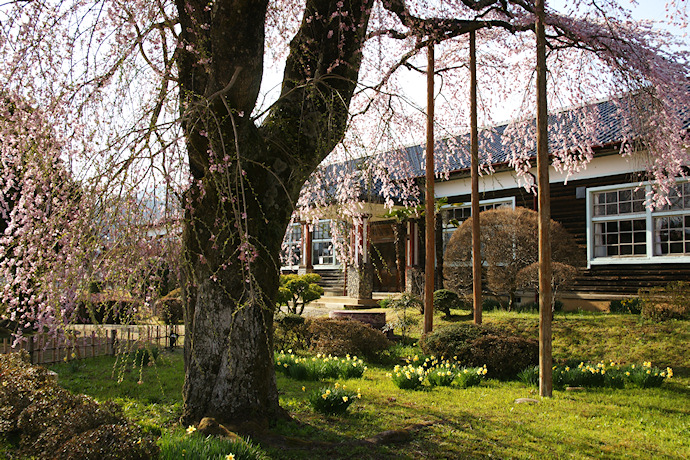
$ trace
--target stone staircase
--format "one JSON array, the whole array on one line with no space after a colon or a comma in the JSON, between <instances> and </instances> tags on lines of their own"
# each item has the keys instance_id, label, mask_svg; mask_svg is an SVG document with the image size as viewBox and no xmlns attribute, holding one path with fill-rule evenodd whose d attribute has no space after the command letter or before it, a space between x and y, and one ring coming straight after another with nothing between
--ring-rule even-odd
<instances>
[{"instance_id":1,"label":"stone staircase","mask_svg":"<svg viewBox=\"0 0 690 460\"><path fill-rule=\"evenodd\" d=\"M341 269L331 269L327 270L319 270L315 272L322 276L319 284L324 290L324 296L340 296L344 295L345 285L345 275Z\"/></svg>"}]
</instances>

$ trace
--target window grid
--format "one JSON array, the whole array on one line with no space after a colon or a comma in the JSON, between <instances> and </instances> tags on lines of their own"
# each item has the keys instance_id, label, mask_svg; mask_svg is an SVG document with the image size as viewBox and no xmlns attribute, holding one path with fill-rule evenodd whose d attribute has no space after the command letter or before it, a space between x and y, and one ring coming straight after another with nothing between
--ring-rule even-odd
<instances>
[{"instance_id":1,"label":"window grid","mask_svg":"<svg viewBox=\"0 0 690 460\"><path fill-rule=\"evenodd\" d=\"M690 215L674 215L672 216L654 217L654 255L657 256L690 254Z\"/></svg>"},{"instance_id":2,"label":"window grid","mask_svg":"<svg viewBox=\"0 0 690 460\"><path fill-rule=\"evenodd\" d=\"M645 213L645 208L644 204L645 198L645 189L640 187L633 187L624 189L594 193L594 216L615 216L624 214L639 213Z\"/></svg>"},{"instance_id":3,"label":"window grid","mask_svg":"<svg viewBox=\"0 0 690 460\"><path fill-rule=\"evenodd\" d=\"M283 265L290 266L298 265L301 259L302 239L302 225L298 223L294 223L289 226L281 251L281 260L283 261Z\"/></svg>"},{"instance_id":4,"label":"window grid","mask_svg":"<svg viewBox=\"0 0 690 460\"><path fill-rule=\"evenodd\" d=\"M314 228L312 235L312 265L330 265L336 263L331 233L331 221L329 220L320 221Z\"/></svg>"},{"instance_id":5,"label":"window grid","mask_svg":"<svg viewBox=\"0 0 690 460\"><path fill-rule=\"evenodd\" d=\"M675 256L690 256L690 182L683 182L669 195L670 204L656 210L649 210L644 204L646 195L651 192L651 185L633 186L624 186L618 189L598 190L591 193L590 223L591 229L592 259L603 258L644 258L648 260L654 257Z\"/></svg>"}]
</instances>

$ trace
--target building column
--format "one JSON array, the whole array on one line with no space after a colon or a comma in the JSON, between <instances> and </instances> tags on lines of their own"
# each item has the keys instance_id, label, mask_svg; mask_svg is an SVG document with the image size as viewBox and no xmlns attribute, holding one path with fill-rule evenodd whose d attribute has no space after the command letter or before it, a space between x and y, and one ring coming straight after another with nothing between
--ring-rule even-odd
<instances>
[{"instance_id":1,"label":"building column","mask_svg":"<svg viewBox=\"0 0 690 460\"><path fill-rule=\"evenodd\" d=\"M362 299L371 299L373 287L373 266L370 260L370 253L369 220L371 216L367 214L362 214L354 217L354 221L351 231L351 245L353 257L353 263L347 266L347 296Z\"/></svg>"},{"instance_id":2,"label":"building column","mask_svg":"<svg viewBox=\"0 0 690 460\"><path fill-rule=\"evenodd\" d=\"M298 274L313 273L312 254L312 234L308 222L301 222L302 230L301 255L300 264L298 268Z\"/></svg>"}]
</instances>

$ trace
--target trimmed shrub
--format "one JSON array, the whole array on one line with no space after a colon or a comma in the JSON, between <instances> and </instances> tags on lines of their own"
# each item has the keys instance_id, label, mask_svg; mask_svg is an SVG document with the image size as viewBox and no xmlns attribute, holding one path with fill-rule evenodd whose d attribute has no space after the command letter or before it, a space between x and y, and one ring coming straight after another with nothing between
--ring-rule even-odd
<instances>
[{"instance_id":1,"label":"trimmed shrub","mask_svg":"<svg viewBox=\"0 0 690 460\"><path fill-rule=\"evenodd\" d=\"M158 316L165 324L169 325L182 324L184 321L184 308L182 298L182 292L181 288L177 288L158 300L156 304L158 311Z\"/></svg>"},{"instance_id":2,"label":"trimmed shrub","mask_svg":"<svg viewBox=\"0 0 690 460\"><path fill-rule=\"evenodd\" d=\"M296 314L277 315L274 324L274 350L285 350L289 349L298 350L304 350L308 349L311 341L308 324L306 322L304 317Z\"/></svg>"},{"instance_id":3,"label":"trimmed shrub","mask_svg":"<svg viewBox=\"0 0 690 460\"><path fill-rule=\"evenodd\" d=\"M488 370L488 377L504 379L514 378L525 368L538 363L538 345L536 341L522 337L512 336L490 327L471 324L456 324L440 329L421 338L420 345L425 353L456 361L460 366L477 367L486 366Z\"/></svg>"},{"instance_id":4,"label":"trimmed shrub","mask_svg":"<svg viewBox=\"0 0 690 460\"><path fill-rule=\"evenodd\" d=\"M311 350L326 355L341 356L352 355L363 356L367 358L373 358L389 347L391 343L382 332L374 329L369 325L358 321L342 319L318 318L308 320L308 329L311 336Z\"/></svg>"},{"instance_id":5,"label":"trimmed shrub","mask_svg":"<svg viewBox=\"0 0 690 460\"><path fill-rule=\"evenodd\" d=\"M123 417L121 408L112 402L100 404L85 395L74 395L60 387L44 368L31 366L26 360L26 354L18 353L0 356L0 366L3 371L0 375L0 435L9 436L18 440L19 453L23 456L56 459L149 459L157 456L158 449L152 438L144 434L141 429L130 423Z\"/></svg>"},{"instance_id":6,"label":"trimmed shrub","mask_svg":"<svg viewBox=\"0 0 690 460\"><path fill-rule=\"evenodd\" d=\"M485 365L488 370L487 376L500 379L515 379L521 370L538 363L539 349L538 343L533 340L515 336L488 335L477 339L472 342L470 348L470 353L473 366Z\"/></svg>"},{"instance_id":7,"label":"trimmed shrub","mask_svg":"<svg viewBox=\"0 0 690 460\"><path fill-rule=\"evenodd\" d=\"M472 362L470 354L471 343L478 338L487 335L495 335L499 333L489 326L464 323L459 323L444 327L436 330L430 334L424 335L419 342L420 346L425 354L440 357L443 359L452 359L464 365L473 365L468 363Z\"/></svg>"},{"instance_id":8,"label":"trimmed shrub","mask_svg":"<svg viewBox=\"0 0 690 460\"><path fill-rule=\"evenodd\" d=\"M433 293L433 301L434 309L443 313L448 317L451 313L451 309L467 309L466 305L455 292L445 289L439 289Z\"/></svg>"},{"instance_id":9,"label":"trimmed shrub","mask_svg":"<svg viewBox=\"0 0 690 460\"><path fill-rule=\"evenodd\" d=\"M690 283L683 281L679 281L670 283L664 287L653 288L646 290L640 290L638 294L642 305L641 310L642 317L657 321L664 321L672 319L690 319Z\"/></svg>"}]
</instances>

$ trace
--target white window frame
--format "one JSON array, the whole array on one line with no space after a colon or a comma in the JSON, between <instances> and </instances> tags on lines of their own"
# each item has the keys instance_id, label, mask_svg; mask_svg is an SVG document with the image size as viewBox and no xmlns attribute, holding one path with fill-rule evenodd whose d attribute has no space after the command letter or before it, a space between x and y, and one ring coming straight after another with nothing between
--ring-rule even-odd
<instances>
[{"instance_id":1,"label":"white window frame","mask_svg":"<svg viewBox=\"0 0 690 460\"><path fill-rule=\"evenodd\" d=\"M298 262L295 264L289 264L283 265L281 262L281 270L297 270L301 264L303 257L303 240L304 238L302 224L297 222L295 222L288 225L284 239L284 245L288 246L292 246L299 249L299 256L295 262ZM300 227L300 238L295 240L292 239L293 231L296 227ZM292 252L294 255L296 251L289 251L288 249L288 253Z\"/></svg>"},{"instance_id":2,"label":"white window frame","mask_svg":"<svg viewBox=\"0 0 690 460\"><path fill-rule=\"evenodd\" d=\"M312 237L311 246L309 256L312 261L312 266L324 269L337 268L341 266L336 256L335 245L333 241L333 233L332 229L333 223L333 219L320 219L317 225L328 222L329 228L329 238L321 238L317 239L314 235L316 228L311 229ZM332 255L331 254L332 262L330 263L316 263L314 260L314 249L317 244L326 244L326 243L330 244Z\"/></svg>"},{"instance_id":3,"label":"white window frame","mask_svg":"<svg viewBox=\"0 0 690 460\"><path fill-rule=\"evenodd\" d=\"M683 216L690 215L690 210L652 210L648 205L643 212L598 217L594 216L594 195L597 193L613 191L630 188L642 187L648 197L652 190L652 182L643 182L641 183L631 183L587 188L586 199L586 218L587 262L588 267L600 265L623 264L639 264L690 263L690 255L683 254L675 255L670 254L660 255L654 255L654 217ZM616 220L617 215L619 220L644 218L646 227L646 250L644 255L608 256L595 257L594 252L594 226L596 222ZM676 184L681 185L689 181L687 179L677 180Z\"/></svg>"}]
</instances>

